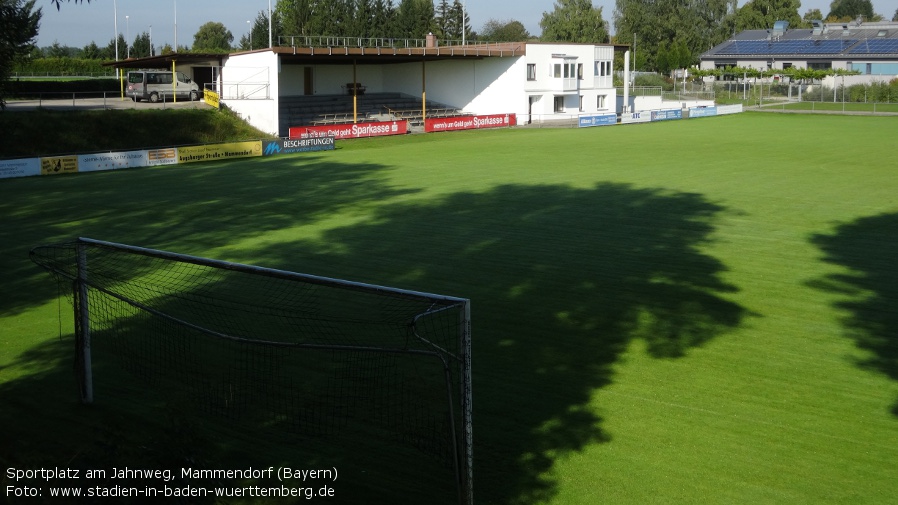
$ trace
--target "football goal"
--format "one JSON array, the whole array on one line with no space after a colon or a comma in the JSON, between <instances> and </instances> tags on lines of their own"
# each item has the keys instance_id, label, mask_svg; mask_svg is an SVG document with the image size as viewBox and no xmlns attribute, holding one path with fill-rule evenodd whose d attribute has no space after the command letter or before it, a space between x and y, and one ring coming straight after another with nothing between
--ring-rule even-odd
<instances>
[{"instance_id":1,"label":"football goal","mask_svg":"<svg viewBox=\"0 0 898 505\"><path fill-rule=\"evenodd\" d=\"M201 415L316 439L324 438L349 451L359 443L376 443L382 448L401 447L446 469L447 484L458 489L458 503L472 504L472 433L470 300L229 262L83 238L71 242L34 247L30 258L65 284L74 308L76 368L83 402L101 402L121 374L143 389L160 391L165 400L189 405Z\"/></svg>"}]
</instances>

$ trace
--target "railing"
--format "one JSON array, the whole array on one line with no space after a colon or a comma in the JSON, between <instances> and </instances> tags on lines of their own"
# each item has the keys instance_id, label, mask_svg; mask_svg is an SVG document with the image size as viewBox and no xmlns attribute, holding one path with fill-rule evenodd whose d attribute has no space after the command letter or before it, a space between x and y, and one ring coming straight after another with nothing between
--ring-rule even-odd
<instances>
[{"instance_id":1,"label":"railing","mask_svg":"<svg viewBox=\"0 0 898 505\"><path fill-rule=\"evenodd\" d=\"M200 107L204 100L192 101L180 97L175 104L172 97L164 94L160 95L160 101L154 104L146 101L136 102L130 98L121 96L121 91L109 91L105 92L48 92L30 93L26 95L8 95L6 104L8 110L28 110L38 108L57 110L98 110L121 109L149 109L175 107Z\"/></svg>"},{"instance_id":2,"label":"railing","mask_svg":"<svg viewBox=\"0 0 898 505\"><path fill-rule=\"evenodd\" d=\"M250 83L243 82L239 83L230 83L224 82L221 87L221 100L263 100L270 99L270 84L266 82Z\"/></svg>"},{"instance_id":3,"label":"railing","mask_svg":"<svg viewBox=\"0 0 898 505\"><path fill-rule=\"evenodd\" d=\"M679 101L702 100L706 100L715 101L715 92L711 91L681 91L676 90L672 91L662 91L662 101Z\"/></svg>"},{"instance_id":4,"label":"railing","mask_svg":"<svg viewBox=\"0 0 898 505\"><path fill-rule=\"evenodd\" d=\"M662 96L663 92L661 86L649 86L645 87L629 87L629 97L642 96ZM617 88L617 96L624 96L624 88Z\"/></svg>"},{"instance_id":5,"label":"railing","mask_svg":"<svg viewBox=\"0 0 898 505\"><path fill-rule=\"evenodd\" d=\"M13 72L10 78L13 79L27 78L55 80L64 79L86 79L109 78L118 78L117 72L111 70L107 72L97 73L61 74L46 72L39 73L31 72Z\"/></svg>"},{"instance_id":6,"label":"railing","mask_svg":"<svg viewBox=\"0 0 898 505\"><path fill-rule=\"evenodd\" d=\"M311 36L278 36L278 45L283 47L304 48L332 48L336 47L359 48L423 49L430 48L426 39L409 39L384 37L380 38L346 37ZM484 52L510 53L515 54L524 51L521 43L482 41L439 40L433 49L449 48L452 52L460 49Z\"/></svg>"}]
</instances>

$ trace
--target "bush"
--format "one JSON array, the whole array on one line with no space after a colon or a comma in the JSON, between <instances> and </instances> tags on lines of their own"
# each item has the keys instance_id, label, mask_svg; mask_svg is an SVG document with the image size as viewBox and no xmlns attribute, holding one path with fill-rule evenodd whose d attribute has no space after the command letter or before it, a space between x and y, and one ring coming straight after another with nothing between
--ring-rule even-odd
<instances>
[{"instance_id":1,"label":"bush","mask_svg":"<svg viewBox=\"0 0 898 505\"><path fill-rule=\"evenodd\" d=\"M652 74L638 73L634 80L635 87L661 87L664 91L669 91L673 90L673 82L669 79L659 74Z\"/></svg>"},{"instance_id":2,"label":"bush","mask_svg":"<svg viewBox=\"0 0 898 505\"><path fill-rule=\"evenodd\" d=\"M104 93L116 93L120 91L120 80L110 78L108 79L91 79L67 81L14 80L8 83L7 90L9 94L18 98L25 98L36 97L42 94L61 93L77 93L83 98L88 94L95 94L100 97Z\"/></svg>"},{"instance_id":3,"label":"bush","mask_svg":"<svg viewBox=\"0 0 898 505\"><path fill-rule=\"evenodd\" d=\"M108 67L104 67L101 60L63 57L51 57L49 58L39 58L18 64L13 69L13 76L20 74L27 76L49 76L53 77L66 76L114 76L114 70Z\"/></svg>"}]
</instances>

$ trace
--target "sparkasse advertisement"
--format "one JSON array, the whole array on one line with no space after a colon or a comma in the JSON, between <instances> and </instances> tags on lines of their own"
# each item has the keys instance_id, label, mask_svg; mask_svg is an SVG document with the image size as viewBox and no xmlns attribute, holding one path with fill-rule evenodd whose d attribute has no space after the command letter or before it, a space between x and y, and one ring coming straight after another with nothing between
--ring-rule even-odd
<instances>
[{"instance_id":1,"label":"sparkasse advertisement","mask_svg":"<svg viewBox=\"0 0 898 505\"><path fill-rule=\"evenodd\" d=\"M497 114L491 115L463 116L425 119L425 132L432 133L430 132L452 131L487 128L507 127L516 125L516 114Z\"/></svg>"},{"instance_id":2,"label":"sparkasse advertisement","mask_svg":"<svg viewBox=\"0 0 898 505\"><path fill-rule=\"evenodd\" d=\"M408 133L408 126L406 121L394 121L390 122L371 122L323 126L293 127L289 128L289 139L302 139L328 137L332 137L338 140L393 135L399 135Z\"/></svg>"}]
</instances>

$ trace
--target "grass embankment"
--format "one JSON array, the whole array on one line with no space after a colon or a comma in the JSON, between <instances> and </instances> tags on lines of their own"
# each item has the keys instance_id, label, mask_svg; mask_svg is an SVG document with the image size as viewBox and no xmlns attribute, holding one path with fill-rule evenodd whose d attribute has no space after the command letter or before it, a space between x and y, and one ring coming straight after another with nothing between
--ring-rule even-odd
<instances>
[{"instance_id":1,"label":"grass embankment","mask_svg":"<svg viewBox=\"0 0 898 505\"><path fill-rule=\"evenodd\" d=\"M0 131L6 132L0 138L0 158L12 158L67 154L186 145L266 138L271 136L252 127L229 111L202 110L82 111L58 111L39 110L31 112L0 113Z\"/></svg>"}]
</instances>

